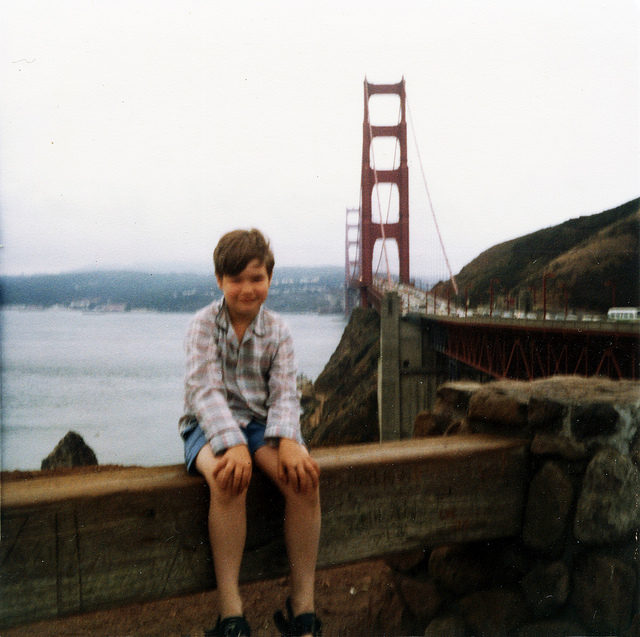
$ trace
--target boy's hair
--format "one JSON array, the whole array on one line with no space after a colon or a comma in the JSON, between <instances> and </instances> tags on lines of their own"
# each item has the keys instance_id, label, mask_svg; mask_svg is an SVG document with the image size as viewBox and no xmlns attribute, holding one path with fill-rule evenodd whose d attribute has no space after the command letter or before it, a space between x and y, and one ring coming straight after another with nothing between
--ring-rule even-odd
<instances>
[{"instance_id":1,"label":"boy's hair","mask_svg":"<svg viewBox=\"0 0 640 637\"><path fill-rule=\"evenodd\" d=\"M221 237L213 253L213 258L216 276L221 277L225 275L235 276L241 273L253 259L258 259L266 268L268 276L271 277L275 263L274 257L269 242L258 229L249 230L235 230L227 233Z\"/></svg>"}]
</instances>

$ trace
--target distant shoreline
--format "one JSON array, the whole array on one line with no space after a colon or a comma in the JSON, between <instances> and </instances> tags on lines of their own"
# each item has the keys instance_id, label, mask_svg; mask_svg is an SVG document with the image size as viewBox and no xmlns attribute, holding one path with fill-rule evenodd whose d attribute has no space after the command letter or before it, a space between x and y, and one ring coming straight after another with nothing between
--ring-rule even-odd
<instances>
[{"instance_id":1,"label":"distant shoreline","mask_svg":"<svg viewBox=\"0 0 640 637\"><path fill-rule=\"evenodd\" d=\"M144 308L135 308L123 310L113 309L94 309L88 310L60 305L46 306L31 306L14 304L10 305L5 304L0 306L0 311L34 311L39 312L54 311L77 312L89 315L93 314L97 315L110 314L161 314L165 313L184 314L192 314L192 311L182 310L168 310ZM337 309L333 311L315 310L301 311L277 310L277 314L310 315L342 315L344 311ZM268 304L264 307L271 309Z\"/></svg>"},{"instance_id":2,"label":"distant shoreline","mask_svg":"<svg viewBox=\"0 0 640 637\"><path fill-rule=\"evenodd\" d=\"M212 275L185 274L155 274L143 272L120 272L98 271L54 275L8 276L0 277L3 307L14 306L37 309L56 307L94 311L118 311L195 312L221 296ZM282 268L274 274L267 305L273 311L287 313L341 313L344 309L344 272L342 268Z\"/></svg>"}]
</instances>

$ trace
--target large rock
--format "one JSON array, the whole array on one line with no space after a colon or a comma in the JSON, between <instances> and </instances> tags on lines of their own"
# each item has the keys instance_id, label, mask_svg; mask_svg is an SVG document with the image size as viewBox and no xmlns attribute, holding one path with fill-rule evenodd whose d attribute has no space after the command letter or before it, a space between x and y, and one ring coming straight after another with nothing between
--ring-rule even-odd
<instances>
[{"instance_id":1,"label":"large rock","mask_svg":"<svg viewBox=\"0 0 640 637\"><path fill-rule=\"evenodd\" d=\"M437 398L443 402L448 404L455 410L464 414L467 412L470 400L474 393L482 387L481 383L470 381L450 381L439 386L436 392Z\"/></svg>"},{"instance_id":2,"label":"large rock","mask_svg":"<svg viewBox=\"0 0 640 637\"><path fill-rule=\"evenodd\" d=\"M530 383L531 389L531 398L540 399L546 401L552 401L562 405L574 404L605 403L630 406L637 405L640 398L638 391L639 385L637 381L613 380L603 377L593 377L587 378L579 376L565 376L560 375L537 380Z\"/></svg>"},{"instance_id":3,"label":"large rock","mask_svg":"<svg viewBox=\"0 0 640 637\"><path fill-rule=\"evenodd\" d=\"M630 456L632 460L636 466L640 466L640 433L637 433L634 441L630 449Z\"/></svg>"},{"instance_id":4,"label":"large rock","mask_svg":"<svg viewBox=\"0 0 640 637\"><path fill-rule=\"evenodd\" d=\"M557 401L534 395L530 398L528 408L528 423L533 431L557 431L561 429L565 413L565 406Z\"/></svg>"},{"instance_id":5,"label":"large rock","mask_svg":"<svg viewBox=\"0 0 640 637\"><path fill-rule=\"evenodd\" d=\"M81 435L73 431L69 431L48 456L42 460L41 469L68 468L81 466L96 465L98 464L97 458L94 452L84 441Z\"/></svg>"},{"instance_id":6,"label":"large rock","mask_svg":"<svg viewBox=\"0 0 640 637\"><path fill-rule=\"evenodd\" d=\"M584 460L589 457L589 452L585 444L565 435L552 433L539 433L535 435L531 444L531 453L536 455L557 456L564 458L571 461Z\"/></svg>"},{"instance_id":7,"label":"large rock","mask_svg":"<svg viewBox=\"0 0 640 637\"><path fill-rule=\"evenodd\" d=\"M444 435L454 421L458 421L464 417L464 413L460 413L449 403L437 398L435 403L432 409L423 411L418 413L414 422L413 436L417 438Z\"/></svg>"},{"instance_id":8,"label":"large rock","mask_svg":"<svg viewBox=\"0 0 640 637\"><path fill-rule=\"evenodd\" d=\"M569 570L564 562L559 561L548 564L538 564L522 579L522 587L527 604L537 618L549 616L563 606L567 600L569 592L570 580Z\"/></svg>"},{"instance_id":9,"label":"large rock","mask_svg":"<svg viewBox=\"0 0 640 637\"><path fill-rule=\"evenodd\" d=\"M452 614L448 614L437 617L430 622L424 633L424 637L468 637L469 633L467 626L463 619L457 615Z\"/></svg>"},{"instance_id":10,"label":"large rock","mask_svg":"<svg viewBox=\"0 0 640 637\"><path fill-rule=\"evenodd\" d=\"M569 527L569 513L573 504L574 494L573 486L570 480L555 462L547 462L534 477L529 488L529 494L525 511L525 517L522 537L525 545L545 555L556 556L562 552Z\"/></svg>"},{"instance_id":11,"label":"large rock","mask_svg":"<svg viewBox=\"0 0 640 637\"><path fill-rule=\"evenodd\" d=\"M585 625L598 632L621 635L631 624L634 601L637 594L637 576L632 567L618 559L604 554L589 553L583 556L577 562L574 575L574 591L572 603L580 619Z\"/></svg>"},{"instance_id":12,"label":"large rock","mask_svg":"<svg viewBox=\"0 0 640 637\"><path fill-rule=\"evenodd\" d=\"M484 386L473 394L469 402L468 418L482 426L502 428L506 433L519 431L527 425L527 414L528 396L521 395L519 391L520 387L515 383L511 385L503 382L494 382Z\"/></svg>"},{"instance_id":13,"label":"large rock","mask_svg":"<svg viewBox=\"0 0 640 637\"><path fill-rule=\"evenodd\" d=\"M513 635L513 637L561 637L586 635L584 627L576 621L565 619L561 619L553 620L549 619L529 623L519 628Z\"/></svg>"},{"instance_id":14,"label":"large rock","mask_svg":"<svg viewBox=\"0 0 640 637\"><path fill-rule=\"evenodd\" d=\"M609 436L615 434L620 417L613 404L604 403L591 403L584 405L577 405L573 407L571 417L571 430L576 439L583 440L588 437L603 436Z\"/></svg>"},{"instance_id":15,"label":"large rock","mask_svg":"<svg viewBox=\"0 0 640 637\"><path fill-rule=\"evenodd\" d=\"M401 578L399 585L400 595L407 607L415 618L421 622L427 622L434 618L441 606L443 601L437 587L433 581L429 579L423 580L408 578Z\"/></svg>"},{"instance_id":16,"label":"large rock","mask_svg":"<svg viewBox=\"0 0 640 637\"><path fill-rule=\"evenodd\" d=\"M575 376L557 376L530 382L529 421L533 432L562 434L580 445L585 445L593 452L603 446L615 447L622 453L627 453L632 442L637 435L640 416L640 384L636 381L620 380L616 381L598 377L587 378Z\"/></svg>"},{"instance_id":17,"label":"large rock","mask_svg":"<svg viewBox=\"0 0 640 637\"><path fill-rule=\"evenodd\" d=\"M640 523L640 472L628 456L624 455L613 449L605 448L596 454L589 464L584 478L582 490L578 502L574 525L574 535L579 541L593 543L611 543L626 540L637 530Z\"/></svg>"},{"instance_id":18,"label":"large rock","mask_svg":"<svg viewBox=\"0 0 640 637\"><path fill-rule=\"evenodd\" d=\"M436 392L436 400L432 409L420 412L415 418L413 437L426 437L438 435L450 435L454 433L462 433L466 428L466 418L470 400L474 393L483 387L480 383L468 381L451 381L439 386Z\"/></svg>"},{"instance_id":19,"label":"large rock","mask_svg":"<svg viewBox=\"0 0 640 637\"><path fill-rule=\"evenodd\" d=\"M508 634L529 620L530 615L521 592L505 588L494 588L473 593L462 599L458 604L459 611L466 623L470 627L472 635L500 636Z\"/></svg>"},{"instance_id":20,"label":"large rock","mask_svg":"<svg viewBox=\"0 0 640 637\"><path fill-rule=\"evenodd\" d=\"M428 574L439 585L448 591L457 595L462 595L478 589L489 583L494 575L494 564L489 555L476 544L463 545L441 546L434 549L431 553L428 564Z\"/></svg>"}]
</instances>

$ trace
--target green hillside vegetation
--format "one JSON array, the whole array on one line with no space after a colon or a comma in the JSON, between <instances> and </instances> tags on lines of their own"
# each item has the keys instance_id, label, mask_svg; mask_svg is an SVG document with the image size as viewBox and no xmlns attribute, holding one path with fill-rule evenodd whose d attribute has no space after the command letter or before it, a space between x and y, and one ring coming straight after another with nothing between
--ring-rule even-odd
<instances>
[{"instance_id":1,"label":"green hillside vegetation","mask_svg":"<svg viewBox=\"0 0 640 637\"><path fill-rule=\"evenodd\" d=\"M492 280L496 304L506 307L508 298L513 299L511 303L523 309L533 309L535 295L537 307L542 301L543 276L547 275L548 306L564 307L565 290L569 307L582 311L604 312L614 303L619 306L638 306L640 301L639 268L640 198L611 210L570 220L556 226L496 245L481 254L462 269L456 277L461 295L468 291L470 306L488 304ZM443 292L447 284L441 282L437 285Z\"/></svg>"},{"instance_id":2,"label":"green hillside vegetation","mask_svg":"<svg viewBox=\"0 0 640 637\"><path fill-rule=\"evenodd\" d=\"M168 274L121 271L93 271L60 274L2 277L2 304L11 306L46 307L60 306L90 311L115 310L140 310L194 312L220 296L214 275L188 274ZM339 267L277 268L274 273L267 306L277 312L343 312L344 280L344 270Z\"/></svg>"}]
</instances>

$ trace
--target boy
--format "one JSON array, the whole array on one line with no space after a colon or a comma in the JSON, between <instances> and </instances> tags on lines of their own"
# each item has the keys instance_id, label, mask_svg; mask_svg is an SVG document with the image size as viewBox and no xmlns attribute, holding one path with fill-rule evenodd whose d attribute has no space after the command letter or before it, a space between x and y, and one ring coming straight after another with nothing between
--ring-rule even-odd
<instances>
[{"instance_id":1,"label":"boy","mask_svg":"<svg viewBox=\"0 0 640 637\"><path fill-rule=\"evenodd\" d=\"M186 338L185 412L180 421L180 431L184 441L187 470L203 474L210 491L209 531L220 604L220 614L215 628L204 634L209 636L250 637L250 628L244 616L238 582L246 534L246 494L254 462L275 482L285 497L285 537L291 569L291 597L287 601L287 619L280 610L273 619L283 635L321 635L321 623L314 611L314 579L320 529L319 468L308 452L300 435L299 406L292 341L288 329L281 319L264 308L272 277L274 258L268 242L258 230L228 232L220 240L213 254L216 278L224 298L200 310L191 321Z\"/></svg>"}]
</instances>

